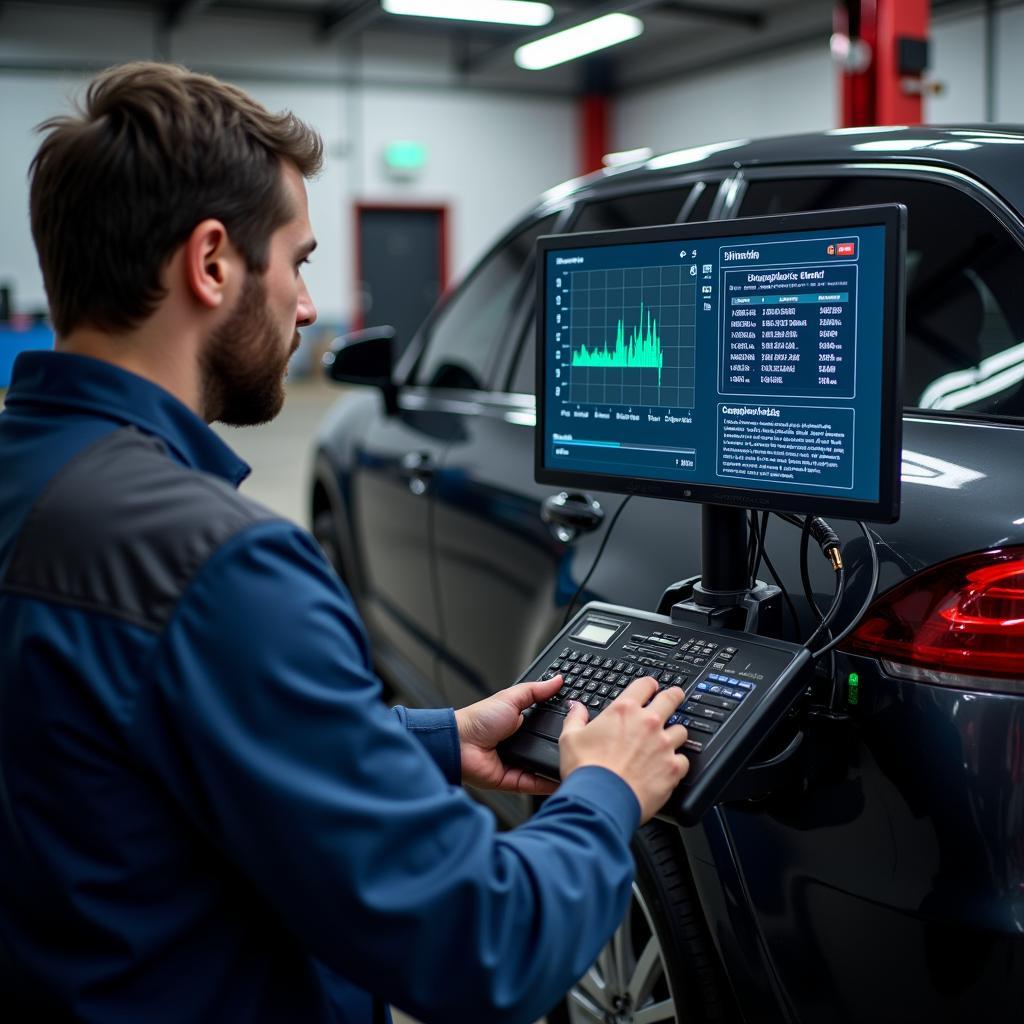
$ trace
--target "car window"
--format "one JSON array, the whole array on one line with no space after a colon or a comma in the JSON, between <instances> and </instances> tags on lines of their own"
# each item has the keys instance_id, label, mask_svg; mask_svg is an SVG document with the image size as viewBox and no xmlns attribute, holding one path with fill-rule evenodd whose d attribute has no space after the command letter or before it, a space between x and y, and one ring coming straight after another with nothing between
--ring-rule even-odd
<instances>
[{"instance_id":1,"label":"car window","mask_svg":"<svg viewBox=\"0 0 1024 1024\"><path fill-rule=\"evenodd\" d=\"M642 227L674 222L683 211L688 199L695 198L688 220L705 219L711 207L717 186L699 183L694 185L615 197L586 204L573 226L573 231L607 230L630 227ZM510 383L512 393L531 394L535 393L535 342L534 325L530 322ZM695 187L700 194L694 195Z\"/></svg>"},{"instance_id":2,"label":"car window","mask_svg":"<svg viewBox=\"0 0 1024 1024\"><path fill-rule=\"evenodd\" d=\"M1024 278L1024 252L1006 230L983 206L962 191L936 182L884 177L759 180L751 183L740 207L740 215L764 215L899 201L908 206L907 308L904 405L910 407L959 410L1010 417L1024 416L1024 304L1020 300L1020 283Z\"/></svg>"},{"instance_id":3,"label":"car window","mask_svg":"<svg viewBox=\"0 0 1024 1024\"><path fill-rule=\"evenodd\" d=\"M698 222L710 220L711 211L720 183L713 181L708 182L700 182L695 186L695 190L688 198L688 204L692 207L685 211L686 215L684 219L688 222Z\"/></svg>"},{"instance_id":4,"label":"car window","mask_svg":"<svg viewBox=\"0 0 1024 1024\"><path fill-rule=\"evenodd\" d=\"M414 376L415 383L435 387L480 389L486 382L486 373L499 344L511 327L514 308L524 268L533 254L535 241L541 235L551 231L558 215L551 215L534 223L491 253L439 313L428 330L425 350Z\"/></svg>"},{"instance_id":5,"label":"car window","mask_svg":"<svg viewBox=\"0 0 1024 1024\"><path fill-rule=\"evenodd\" d=\"M671 223L676 221L692 188L684 187L628 195L587 203L573 227L573 231L587 231L610 230Z\"/></svg>"}]
</instances>

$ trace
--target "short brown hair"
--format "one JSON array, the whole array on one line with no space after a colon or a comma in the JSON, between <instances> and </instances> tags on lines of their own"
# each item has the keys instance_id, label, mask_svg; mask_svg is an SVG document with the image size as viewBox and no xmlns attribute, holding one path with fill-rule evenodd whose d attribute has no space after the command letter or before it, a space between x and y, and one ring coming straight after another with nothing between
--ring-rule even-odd
<instances>
[{"instance_id":1,"label":"short brown hair","mask_svg":"<svg viewBox=\"0 0 1024 1024\"><path fill-rule=\"evenodd\" d=\"M282 183L281 161L291 161L306 178L316 173L322 164L322 140L318 134L291 113L272 114L238 88L170 63L137 62L109 68L91 82L76 115L51 118L38 127L46 135L31 165L30 220L57 336L83 325L114 331L130 329L151 314L164 294L159 277L168 259L204 218L219 218L251 271L265 270L270 235L294 215Z\"/></svg>"}]
</instances>

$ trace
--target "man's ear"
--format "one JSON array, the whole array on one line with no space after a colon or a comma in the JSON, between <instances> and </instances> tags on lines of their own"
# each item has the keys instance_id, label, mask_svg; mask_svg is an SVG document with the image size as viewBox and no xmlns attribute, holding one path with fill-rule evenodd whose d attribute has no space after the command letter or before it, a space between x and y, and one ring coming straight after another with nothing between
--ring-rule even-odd
<instances>
[{"instance_id":1,"label":"man's ear","mask_svg":"<svg viewBox=\"0 0 1024 1024\"><path fill-rule=\"evenodd\" d=\"M201 306L211 310L219 308L227 298L240 257L230 242L227 231L223 223L215 219L206 219L195 227L184 244L184 274L190 293Z\"/></svg>"}]
</instances>

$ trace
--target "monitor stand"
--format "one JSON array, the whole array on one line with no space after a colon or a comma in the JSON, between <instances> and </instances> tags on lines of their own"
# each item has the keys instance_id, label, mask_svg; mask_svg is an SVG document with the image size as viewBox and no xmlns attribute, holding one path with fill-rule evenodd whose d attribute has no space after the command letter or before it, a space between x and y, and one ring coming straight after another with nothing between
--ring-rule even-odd
<instances>
[{"instance_id":1,"label":"monitor stand","mask_svg":"<svg viewBox=\"0 0 1024 1024\"><path fill-rule=\"evenodd\" d=\"M750 589L747 577L748 538L747 509L706 504L701 506L701 575L677 582L666 589L659 603L658 612L680 624L736 630L769 637L781 637L781 589L758 581Z\"/></svg>"}]
</instances>

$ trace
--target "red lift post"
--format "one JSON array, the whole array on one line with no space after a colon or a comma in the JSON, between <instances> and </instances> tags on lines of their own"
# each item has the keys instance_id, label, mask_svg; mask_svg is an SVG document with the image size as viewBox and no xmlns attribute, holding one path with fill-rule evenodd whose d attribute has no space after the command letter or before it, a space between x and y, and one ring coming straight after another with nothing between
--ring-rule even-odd
<instances>
[{"instance_id":1,"label":"red lift post","mask_svg":"<svg viewBox=\"0 0 1024 1024\"><path fill-rule=\"evenodd\" d=\"M840 121L843 128L876 125L915 125L923 122L923 95L928 89L923 76L928 68L930 0L846 0L835 8L833 49L840 61L841 99Z\"/></svg>"},{"instance_id":2,"label":"red lift post","mask_svg":"<svg viewBox=\"0 0 1024 1024\"><path fill-rule=\"evenodd\" d=\"M580 148L580 173L585 174L601 169L603 165L603 158L610 150L610 101L608 95L602 92L586 93L579 100Z\"/></svg>"}]
</instances>

